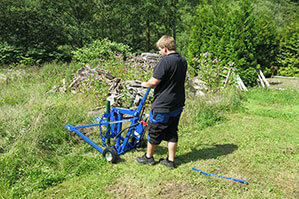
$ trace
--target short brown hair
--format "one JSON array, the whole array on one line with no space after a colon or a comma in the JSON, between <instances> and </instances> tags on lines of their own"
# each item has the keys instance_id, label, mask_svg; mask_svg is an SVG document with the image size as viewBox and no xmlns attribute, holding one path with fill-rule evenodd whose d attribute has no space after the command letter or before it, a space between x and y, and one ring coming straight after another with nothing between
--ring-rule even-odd
<instances>
[{"instance_id":1,"label":"short brown hair","mask_svg":"<svg viewBox=\"0 0 299 199\"><path fill-rule=\"evenodd\" d=\"M161 37L156 43L157 48L162 48L166 47L169 50L176 50L176 43L173 37L172 37L168 35L165 35Z\"/></svg>"}]
</instances>

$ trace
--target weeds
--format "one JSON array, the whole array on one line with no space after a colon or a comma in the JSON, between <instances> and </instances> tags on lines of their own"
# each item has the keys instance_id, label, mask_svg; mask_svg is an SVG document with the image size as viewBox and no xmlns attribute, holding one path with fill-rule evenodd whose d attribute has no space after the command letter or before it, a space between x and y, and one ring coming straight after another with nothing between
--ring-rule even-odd
<instances>
[{"instance_id":1,"label":"weeds","mask_svg":"<svg viewBox=\"0 0 299 199\"><path fill-rule=\"evenodd\" d=\"M190 73L194 76L199 76L202 81L206 82L207 87L211 90L217 91L219 88L224 86L226 81L226 75L228 75L229 71L232 73L236 70L233 66L235 64L232 62L227 63L216 57L211 53L201 53L199 58L196 57L191 60L190 65L190 70L189 68ZM236 84L235 80L231 77L234 75L230 75L230 84Z\"/></svg>"},{"instance_id":2,"label":"weeds","mask_svg":"<svg viewBox=\"0 0 299 199\"><path fill-rule=\"evenodd\" d=\"M74 62L67 64L50 63L43 66L40 71L41 80L45 83L45 87L48 91L55 87L65 85L65 92L71 92L82 93L95 102L97 102L97 106L103 106L109 93L109 87L108 83L110 80L106 78L104 74L102 75L95 74L97 70L102 71L107 71L111 76L119 78L124 81L127 80L137 80L144 81L150 78L152 73L150 65L139 58L133 55L126 55L126 59L124 59L124 54L116 53L118 54L110 54L114 58L109 60L103 59L98 59L94 58L91 62L93 63L82 69L82 63L78 63ZM120 99L126 107L131 105L130 104L131 99L128 100L125 95L124 97ZM77 85L75 89L68 86L71 84ZM85 74L79 74L83 72Z\"/></svg>"},{"instance_id":3,"label":"weeds","mask_svg":"<svg viewBox=\"0 0 299 199\"><path fill-rule=\"evenodd\" d=\"M193 120L196 127L196 129L202 130L207 127L212 126L218 123L226 120L225 114L228 112L233 112L238 111L243 109L242 100L242 95L239 91L234 88L229 88L231 89L226 89L216 93L210 93L203 97L195 97L191 96L191 98L187 101L185 110L189 110L190 112L185 111L185 117L189 120Z\"/></svg>"},{"instance_id":4,"label":"weeds","mask_svg":"<svg viewBox=\"0 0 299 199\"><path fill-rule=\"evenodd\" d=\"M100 153L84 142L79 142L64 128L64 124L88 124L94 119L87 115L87 110L94 108L97 104L94 99L83 94L63 93L46 94L49 85L60 81L64 74L69 74L72 78L74 65L65 65L57 67L52 63L39 70L28 72L27 77L15 80L14 84L1 85L0 98L0 198L97 198L130 197L179 198L217 197L226 198L294 198L296 194L298 155L297 150L298 142L296 138L298 128L299 96L298 92L254 89L246 93L240 93L236 90L229 89L201 97L189 95L186 104L179 127L179 133L180 137L176 163L178 167L173 171L168 171L159 165L142 167L134 161L137 156L144 154L144 149L130 151L122 156L118 164L110 165L102 158ZM231 177L247 180L250 185L246 187L219 179L204 177L192 172L191 167L197 167L205 171ZM167 152L167 143L162 143L157 149L155 156L156 160L165 156ZM92 139L99 139L99 135L91 135ZM121 66L120 62L117 64L112 66ZM131 74L134 69L128 69Z\"/></svg>"}]
</instances>

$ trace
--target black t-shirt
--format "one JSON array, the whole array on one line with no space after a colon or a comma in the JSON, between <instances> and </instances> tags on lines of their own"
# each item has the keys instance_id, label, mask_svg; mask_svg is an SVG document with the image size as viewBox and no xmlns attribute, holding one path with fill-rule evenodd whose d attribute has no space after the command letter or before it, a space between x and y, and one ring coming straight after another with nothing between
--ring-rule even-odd
<instances>
[{"instance_id":1,"label":"black t-shirt","mask_svg":"<svg viewBox=\"0 0 299 199\"><path fill-rule=\"evenodd\" d=\"M186 75L187 67L187 63L184 57L176 53L171 53L161 59L159 63L154 67L153 77L162 81L155 87L154 92L154 100L152 105L152 109L156 112L163 113L167 113L183 107L185 102L185 90L184 86Z\"/></svg>"}]
</instances>

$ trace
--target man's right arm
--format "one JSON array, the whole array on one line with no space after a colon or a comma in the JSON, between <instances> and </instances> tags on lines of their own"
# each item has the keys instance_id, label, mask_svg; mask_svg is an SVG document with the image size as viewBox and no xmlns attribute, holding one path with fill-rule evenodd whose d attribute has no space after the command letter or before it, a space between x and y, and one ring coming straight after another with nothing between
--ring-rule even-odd
<instances>
[{"instance_id":1,"label":"man's right arm","mask_svg":"<svg viewBox=\"0 0 299 199\"><path fill-rule=\"evenodd\" d=\"M152 78L147 81L148 82L142 82L141 86L147 88L154 88L162 81L153 77Z\"/></svg>"}]
</instances>

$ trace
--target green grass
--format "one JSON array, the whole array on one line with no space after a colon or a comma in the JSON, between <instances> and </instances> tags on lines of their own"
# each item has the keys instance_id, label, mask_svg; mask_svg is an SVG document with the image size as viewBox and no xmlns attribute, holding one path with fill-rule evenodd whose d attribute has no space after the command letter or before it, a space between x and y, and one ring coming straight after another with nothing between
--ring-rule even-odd
<instances>
[{"instance_id":1,"label":"green grass","mask_svg":"<svg viewBox=\"0 0 299 199\"><path fill-rule=\"evenodd\" d=\"M151 166L138 164L135 159L145 153L145 149L132 150L121 156L117 164L109 164L103 159L101 154L85 142L80 142L65 129L64 125L69 123L75 125L93 123L93 116L86 113L97 105L92 99L80 94L64 93L46 94L51 77L41 77L46 68L40 71L30 71L13 83L7 82L2 82L0 92L0 198L184 198L296 198L298 194L298 171L299 93L291 90L286 91L253 89L246 93L240 93L234 90L228 90L213 96L207 96L205 99L188 95L179 130L179 145L175 170L169 170L160 165ZM233 181L211 176L206 176L192 170L192 166L206 172L249 181L249 185L241 184ZM157 149L155 153L155 159L165 158L167 151L167 144L163 142ZM92 139L97 140L97 135L91 135Z\"/></svg>"}]
</instances>

